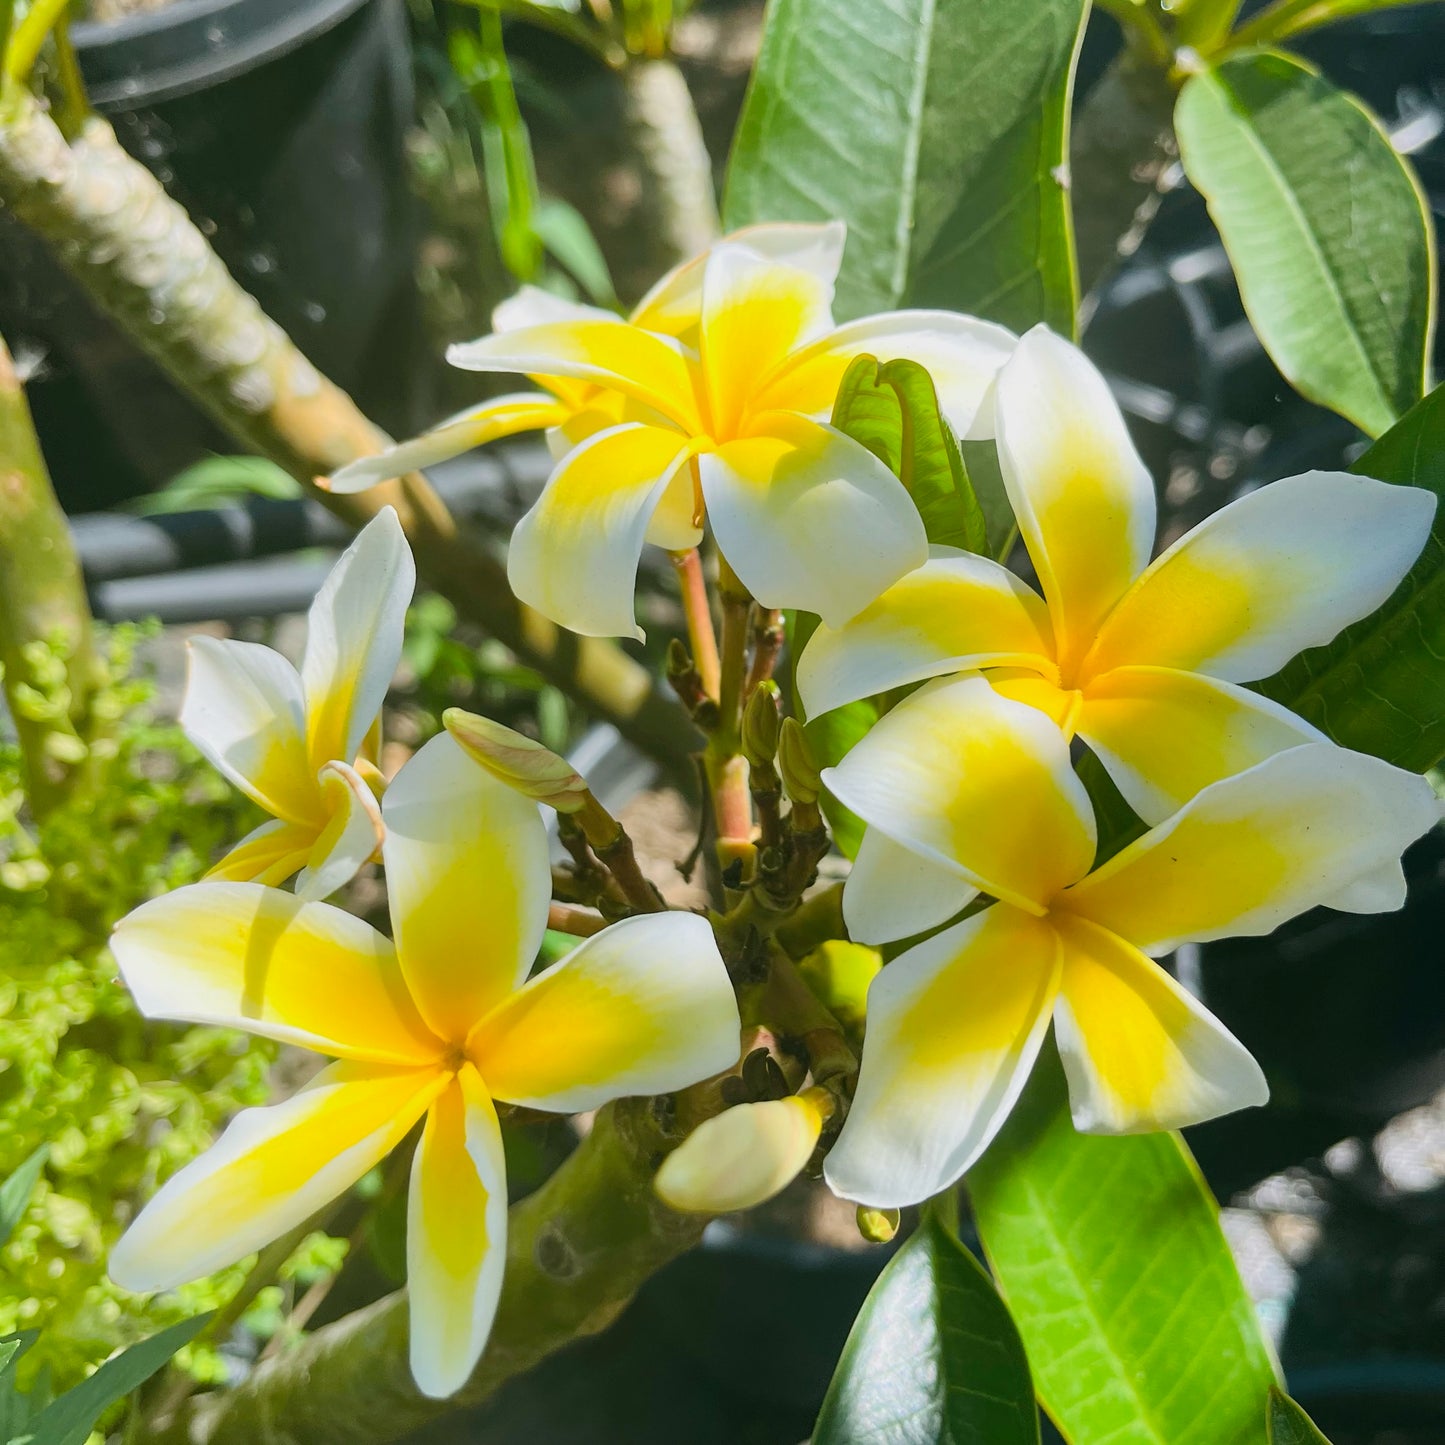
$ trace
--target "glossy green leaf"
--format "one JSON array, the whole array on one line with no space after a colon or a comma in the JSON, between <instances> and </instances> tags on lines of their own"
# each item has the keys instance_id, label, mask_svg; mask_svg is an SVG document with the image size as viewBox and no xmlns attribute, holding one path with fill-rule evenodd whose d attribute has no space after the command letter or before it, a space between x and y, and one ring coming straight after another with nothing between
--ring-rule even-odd
<instances>
[{"instance_id":1,"label":"glossy green leaf","mask_svg":"<svg viewBox=\"0 0 1445 1445\"><path fill-rule=\"evenodd\" d=\"M156 1373L211 1320L209 1312L181 1322L109 1359L87 1378L48 1405L30 1424L34 1445L83 1445L102 1413Z\"/></svg>"},{"instance_id":2,"label":"glossy green leaf","mask_svg":"<svg viewBox=\"0 0 1445 1445\"><path fill-rule=\"evenodd\" d=\"M48 1145L40 1145L0 1186L0 1245L7 1240L24 1214L39 1178L48 1154Z\"/></svg>"},{"instance_id":3,"label":"glossy green leaf","mask_svg":"<svg viewBox=\"0 0 1445 1445\"><path fill-rule=\"evenodd\" d=\"M1299 1405L1282 1391L1277 1388L1271 1391L1268 1407L1267 1430L1268 1445L1331 1445L1327 1439Z\"/></svg>"},{"instance_id":4,"label":"glossy green leaf","mask_svg":"<svg viewBox=\"0 0 1445 1445\"><path fill-rule=\"evenodd\" d=\"M856 1320L827 1393L812 1439L812 1445L1038 1445L1039 1426L1029 1369L1018 1333L986 1272L931 1211L883 1271Z\"/></svg>"},{"instance_id":5,"label":"glossy green leaf","mask_svg":"<svg viewBox=\"0 0 1445 1445\"><path fill-rule=\"evenodd\" d=\"M861 443L899 476L922 516L929 542L977 552L987 551L988 539L984 515L961 460L958 444L939 410L936 390L927 369L915 362L899 358L880 365L874 357L863 355L852 360L840 384L831 416L832 425Z\"/></svg>"},{"instance_id":6,"label":"glossy green leaf","mask_svg":"<svg viewBox=\"0 0 1445 1445\"><path fill-rule=\"evenodd\" d=\"M1271 1355L1218 1223L1217 1207L1182 1141L1170 1134L1107 1137L1079 1134L1070 1122L1061 1066L1049 1045L1012 1116L968 1178L976 1220L995 1277L1027 1347L1040 1399L1072 1445L1264 1445L1266 1404L1275 1379Z\"/></svg>"},{"instance_id":7,"label":"glossy green leaf","mask_svg":"<svg viewBox=\"0 0 1445 1445\"><path fill-rule=\"evenodd\" d=\"M1275 676L1257 685L1260 691L1292 708L1340 743L1417 772L1425 770L1445 756L1445 387L1432 392L1362 455L1352 469L1385 481L1426 488L1442 499L1428 543L1419 561L1383 607L1343 632L1330 643L1301 653Z\"/></svg>"},{"instance_id":8,"label":"glossy green leaf","mask_svg":"<svg viewBox=\"0 0 1445 1445\"><path fill-rule=\"evenodd\" d=\"M938 306L985 316L1020 329L1042 319L1072 335L1077 298L1066 170L1068 114L1073 65L1087 5L1080 0L846 0L771 0L760 53L732 151L724 211L729 228L763 220L845 219L851 229L836 301L840 318L907 305Z\"/></svg>"},{"instance_id":9,"label":"glossy green leaf","mask_svg":"<svg viewBox=\"0 0 1445 1445\"><path fill-rule=\"evenodd\" d=\"M1206 199L1230 256L1249 318L1277 366L1302 394L1340 413L1373 435L1384 431L1423 394L1435 303L1432 241L1427 207L1413 174L1364 105L1291 56L1266 50L1237 54L1190 77L1180 95L1174 116L1185 171Z\"/></svg>"}]
</instances>

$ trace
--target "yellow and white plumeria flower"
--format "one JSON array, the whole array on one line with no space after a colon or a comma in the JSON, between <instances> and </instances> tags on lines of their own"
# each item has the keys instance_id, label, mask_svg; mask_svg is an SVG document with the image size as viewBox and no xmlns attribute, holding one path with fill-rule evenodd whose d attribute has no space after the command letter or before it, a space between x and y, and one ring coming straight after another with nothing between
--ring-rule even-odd
<instances>
[{"instance_id":1,"label":"yellow and white plumeria flower","mask_svg":"<svg viewBox=\"0 0 1445 1445\"><path fill-rule=\"evenodd\" d=\"M673 1091L732 1066L739 1050L739 1015L726 971L706 921L680 911L636 917L607 927L558 964L524 983L545 930L550 884L547 841L538 808L475 765L443 734L410 759L386 794L386 862L394 943L349 913L257 884L204 882L155 899L120 922L112 948L139 1007L148 1017L221 1024L308 1047L335 1059L292 1099L239 1114L212 1149L168 1180L111 1253L110 1272L119 1285L141 1292L168 1289L231 1264L301 1223L380 1161L425 1117L411 1173L407 1246L413 1376L424 1393L441 1398L462 1386L486 1344L501 1287L506 1248L507 1188L495 1099L567 1114L592 1109L615 1097Z\"/></svg>"},{"instance_id":2,"label":"yellow and white plumeria flower","mask_svg":"<svg viewBox=\"0 0 1445 1445\"><path fill-rule=\"evenodd\" d=\"M847 1121L826 1163L826 1178L838 1194L882 1208L918 1202L956 1181L988 1145L1020 1092L1052 1019L1067 1076L1074 1122L1082 1130L1113 1133L1175 1128L1266 1100L1265 1078L1242 1044L1150 958L1186 942L1265 933L1303 910L1348 896L1355 911L1383 911L1402 902L1372 884L1440 814L1425 779L1328 743L1301 744L1200 792L1182 810L1094 870L1095 819L1061 734L1041 712L1003 697L974 675L928 685L887 715L827 778L835 793L869 823L865 841L885 829L900 859L919 859L921 879L900 863L889 880L899 896L881 897L877 875L862 884L875 897L863 913L891 915L892 929L919 930L919 910L904 918L908 900L936 899L947 877L955 889L949 907L981 890L999 901L898 956L871 985L861 1074Z\"/></svg>"},{"instance_id":3,"label":"yellow and white plumeria flower","mask_svg":"<svg viewBox=\"0 0 1445 1445\"><path fill-rule=\"evenodd\" d=\"M383 830L374 757L381 706L401 655L405 614L416 584L413 560L395 511L387 506L358 535L321 587L309 612L307 643L300 671L270 647L239 641L195 636L188 641L189 675L179 720L190 739L224 775L274 817L243 839L208 875L210 879L278 884L300 871L297 892L307 898L323 898L344 886L379 847ZM357 758L367 740L370 758Z\"/></svg>"},{"instance_id":4,"label":"yellow and white plumeria flower","mask_svg":"<svg viewBox=\"0 0 1445 1445\"><path fill-rule=\"evenodd\" d=\"M767 607L799 606L840 624L927 556L924 526L902 482L865 447L826 424L841 377L857 354L912 358L929 368L950 425L962 436L990 435L993 379L1016 340L1001 327L946 311L901 311L832 326L832 267L783 264L742 237L713 246L702 263L695 344L621 320L591 317L534 324L450 349L449 360L464 368L593 382L626 403L562 456L541 497L513 532L508 575L517 597L554 621L584 635L641 635L632 615L635 575L645 540L678 551L698 545L705 513L723 554L745 586ZM696 276L675 288L685 298Z\"/></svg>"},{"instance_id":5,"label":"yellow and white plumeria flower","mask_svg":"<svg viewBox=\"0 0 1445 1445\"><path fill-rule=\"evenodd\" d=\"M627 399L590 380L559 376L535 378L543 390L502 395L460 412L423 435L340 468L325 485L334 493L349 494L462 454L477 447L527 431L548 430L554 451L559 455L594 432L623 421ZM775 262L807 269L831 285L840 267L847 230L841 222L824 223L768 223L741 229L724 240L742 242ZM702 275L708 251L670 270L652 287L627 318L633 325L676 339L695 349L701 309ZM493 310L493 332L498 334L544 324L619 319L610 311L566 300L528 284Z\"/></svg>"},{"instance_id":6,"label":"yellow and white plumeria flower","mask_svg":"<svg viewBox=\"0 0 1445 1445\"><path fill-rule=\"evenodd\" d=\"M1343 473L1313 472L1263 486L1205 520L1149 564L1157 517L1153 486L1102 376L1077 348L1041 327L1026 335L998 376L995 407L999 459L1007 490L1044 597L988 558L941 548L844 627L820 627L799 659L799 694L811 715L928 677L983 668L1000 691L1043 710L1093 749L1131 806L1149 823L1166 817L1206 785L1321 734L1290 711L1238 685L1270 675L1305 647L1322 644L1384 602L1422 551L1436 506L1433 493Z\"/></svg>"}]
</instances>

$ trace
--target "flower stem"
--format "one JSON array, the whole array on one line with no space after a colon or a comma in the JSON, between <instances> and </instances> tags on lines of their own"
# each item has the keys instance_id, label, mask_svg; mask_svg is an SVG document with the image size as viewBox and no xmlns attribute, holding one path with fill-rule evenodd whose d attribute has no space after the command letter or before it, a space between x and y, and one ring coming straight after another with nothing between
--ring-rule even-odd
<instances>
[{"instance_id":1,"label":"flower stem","mask_svg":"<svg viewBox=\"0 0 1445 1445\"><path fill-rule=\"evenodd\" d=\"M712 620L708 595L698 549L670 553L673 565L677 573L693 663L706 695L716 701L719 697L720 669L717 639Z\"/></svg>"},{"instance_id":2,"label":"flower stem","mask_svg":"<svg viewBox=\"0 0 1445 1445\"><path fill-rule=\"evenodd\" d=\"M748 616L753 601L724 558L719 560L719 587L722 616L718 719L703 758L713 803L717 852L726 879L735 878L734 888L750 880L755 860L747 763L740 753L742 709L747 672Z\"/></svg>"}]
</instances>

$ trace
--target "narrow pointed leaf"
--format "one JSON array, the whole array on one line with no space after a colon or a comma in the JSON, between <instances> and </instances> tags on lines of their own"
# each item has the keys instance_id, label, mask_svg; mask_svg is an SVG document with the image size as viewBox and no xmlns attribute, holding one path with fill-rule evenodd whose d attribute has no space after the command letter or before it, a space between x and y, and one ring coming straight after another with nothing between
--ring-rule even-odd
<instances>
[{"instance_id":1,"label":"narrow pointed leaf","mask_svg":"<svg viewBox=\"0 0 1445 1445\"><path fill-rule=\"evenodd\" d=\"M24 1214L48 1154L48 1146L42 1144L0 1186L0 1245L7 1240Z\"/></svg>"},{"instance_id":2,"label":"narrow pointed leaf","mask_svg":"<svg viewBox=\"0 0 1445 1445\"><path fill-rule=\"evenodd\" d=\"M1191 76L1180 94L1175 119L1185 171L1207 200L1234 267L1247 313L1279 369L1302 394L1339 412L1374 436L1384 431L1423 394L1435 305L1432 238L1427 206L1412 172L1366 108L1294 57L1266 50L1236 54Z\"/></svg>"},{"instance_id":3,"label":"narrow pointed leaf","mask_svg":"<svg viewBox=\"0 0 1445 1445\"><path fill-rule=\"evenodd\" d=\"M1276 1389L1270 1393L1268 1412L1268 1445L1331 1445L1328 1440L1298 1404L1280 1390Z\"/></svg>"},{"instance_id":4,"label":"narrow pointed leaf","mask_svg":"<svg viewBox=\"0 0 1445 1445\"><path fill-rule=\"evenodd\" d=\"M1077 0L857 0L771 0L760 53L732 151L724 210L729 228L763 220L844 219L851 230L836 302L840 320L903 305L938 306L981 315L1020 329L1042 319L1072 335L1077 298L1066 170L1068 113L1074 61L1087 5Z\"/></svg>"},{"instance_id":5,"label":"narrow pointed leaf","mask_svg":"<svg viewBox=\"0 0 1445 1445\"><path fill-rule=\"evenodd\" d=\"M868 448L903 481L920 512L930 542L984 553L989 540L984 515L965 471L956 440L940 412L935 387L926 368L905 358L879 364L873 356L857 356L843 376L832 412L831 424Z\"/></svg>"},{"instance_id":6,"label":"narrow pointed leaf","mask_svg":"<svg viewBox=\"0 0 1445 1445\"><path fill-rule=\"evenodd\" d=\"M930 1211L880 1276L857 1318L822 1406L811 1445L1037 1445L1040 1428L1028 1366L1017 1330L985 1271Z\"/></svg>"},{"instance_id":7,"label":"narrow pointed leaf","mask_svg":"<svg viewBox=\"0 0 1445 1445\"><path fill-rule=\"evenodd\" d=\"M140 1386L166 1364L176 1352L193 1339L212 1317L205 1313L179 1323L135 1345L106 1362L88 1378L55 1400L30 1424L34 1445L83 1445L104 1411Z\"/></svg>"},{"instance_id":8,"label":"narrow pointed leaf","mask_svg":"<svg viewBox=\"0 0 1445 1445\"><path fill-rule=\"evenodd\" d=\"M1442 500L1423 554L1392 597L1376 612L1347 629L1327 645L1305 651L1257 689L1302 715L1339 743L1414 771L1424 771L1445 757L1445 543L1445 388L1436 388L1361 456L1352 470L1384 481L1427 488Z\"/></svg>"},{"instance_id":9,"label":"narrow pointed leaf","mask_svg":"<svg viewBox=\"0 0 1445 1445\"><path fill-rule=\"evenodd\" d=\"M19 1393L16 1384L16 1366L38 1337L38 1331L30 1330L0 1338L0 1445L7 1445L26 1433L32 1410L29 1398Z\"/></svg>"},{"instance_id":10,"label":"narrow pointed leaf","mask_svg":"<svg viewBox=\"0 0 1445 1445\"><path fill-rule=\"evenodd\" d=\"M1218 1223L1217 1208L1182 1141L1170 1134L1106 1137L1078 1134L1071 1125L1058 1055L1047 1048L1007 1125L969 1176L975 1216L991 1267L1027 1348L1040 1400L1073 1445L1265 1445L1266 1404L1275 1379L1271 1355Z\"/></svg>"}]
</instances>

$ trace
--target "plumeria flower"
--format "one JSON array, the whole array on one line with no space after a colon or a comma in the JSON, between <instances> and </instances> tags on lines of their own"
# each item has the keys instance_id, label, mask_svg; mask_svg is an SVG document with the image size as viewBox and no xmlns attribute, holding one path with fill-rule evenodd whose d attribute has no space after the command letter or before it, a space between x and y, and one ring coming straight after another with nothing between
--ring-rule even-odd
<instances>
[{"instance_id":1,"label":"plumeria flower","mask_svg":"<svg viewBox=\"0 0 1445 1445\"><path fill-rule=\"evenodd\" d=\"M799 606L840 624L927 557L924 526L904 485L867 448L826 424L842 375L857 354L912 358L929 368L949 423L963 436L991 435L991 385L1015 338L1001 327L942 310L880 314L834 328L831 315L834 266L785 264L742 238L714 244L701 266L697 326L669 336L617 318L589 317L530 325L450 349L449 360L465 368L594 383L623 402L563 455L539 499L513 532L508 577L518 598L565 627L587 635L642 635L634 620L632 591L644 541L677 551L698 545L705 513L720 549L744 585L767 607ZM676 290L684 296L697 279L692 272Z\"/></svg>"},{"instance_id":2,"label":"plumeria flower","mask_svg":"<svg viewBox=\"0 0 1445 1445\"><path fill-rule=\"evenodd\" d=\"M334 493L355 493L400 475L437 464L488 443L531 430L546 430L558 456L596 431L620 423L629 407L627 398L591 380L560 376L536 377L540 390L502 395L458 413L423 435L341 468L324 485ZM847 228L836 223L765 223L734 232L726 241L741 242L775 262L807 269L831 284L841 263ZM701 309L701 282L708 251L666 272L626 318L634 325L678 340L695 349ZM528 284L493 310L493 333L500 334L538 325L584 321L617 321L613 312L561 298Z\"/></svg>"},{"instance_id":3,"label":"plumeria flower","mask_svg":"<svg viewBox=\"0 0 1445 1445\"><path fill-rule=\"evenodd\" d=\"M210 873L209 879L279 884L301 870L296 891L307 898L323 898L344 886L380 847L383 825L377 795L383 781L375 766L381 706L401 655L405 614L415 586L415 566L395 511L387 506L367 525L335 565L309 610L307 642L300 671L272 648L240 641L195 636L188 641L189 675L179 719L187 735L220 772L274 817L245 837Z\"/></svg>"},{"instance_id":4,"label":"plumeria flower","mask_svg":"<svg viewBox=\"0 0 1445 1445\"><path fill-rule=\"evenodd\" d=\"M146 1016L229 1026L316 1050L335 1059L291 1099L240 1113L213 1147L163 1185L111 1253L110 1274L124 1289L162 1291L227 1266L302 1223L384 1158L424 1118L411 1170L407 1240L412 1372L427 1395L445 1397L463 1385L484 1348L500 1293L506 1249L507 1187L495 1099L566 1114L589 1110L619 1096L670 1092L728 1068L737 1060L740 1024L734 996L708 924L690 913L658 913L614 923L557 964L524 983L545 930L550 884L547 838L537 807L473 764L446 734L423 746L387 790L385 858L394 941L331 905L255 884L202 882L151 901L120 922L111 944L126 982Z\"/></svg>"},{"instance_id":5,"label":"plumeria flower","mask_svg":"<svg viewBox=\"0 0 1445 1445\"><path fill-rule=\"evenodd\" d=\"M1157 520L1153 486L1103 378L1077 348L1041 327L1024 337L998 377L995 400L998 452L1005 485L1044 596L988 558L942 548L845 626L820 626L799 661L799 693L811 714L930 677L983 668L999 691L1042 710L1091 747L1137 814L1152 824L1166 817L1206 785L1322 734L1286 709L1239 685L1268 676L1304 648L1328 642L1341 628L1380 607L1404 576L1429 536L1435 495L1339 472L1313 472L1264 486L1210 516L1149 564Z\"/></svg>"},{"instance_id":6,"label":"plumeria flower","mask_svg":"<svg viewBox=\"0 0 1445 1445\"><path fill-rule=\"evenodd\" d=\"M986 892L995 903L904 952L883 969L870 988L862 1066L854 1102L824 1171L833 1189L849 1198L884 1208L917 1202L951 1185L974 1163L1001 1125L1027 1078L1051 1020L1062 1059L1076 1128L1105 1134L1176 1128L1266 1100L1266 1079L1243 1046L1151 958L1187 942L1264 933L1311 907L1349 895L1356 911L1384 911L1403 899L1371 893L1371 880L1438 819L1439 807L1425 779L1328 743L1302 743L1198 793L1182 810L1095 869L1095 818L1060 731L1039 711L1004 697L975 675L929 685L891 711L828 777L832 790L874 830L886 830L904 855L926 859L926 879L952 874L958 899ZM919 918L907 916L912 880L899 873L897 898L876 897L871 911L891 915L893 930L918 931Z\"/></svg>"}]
</instances>

